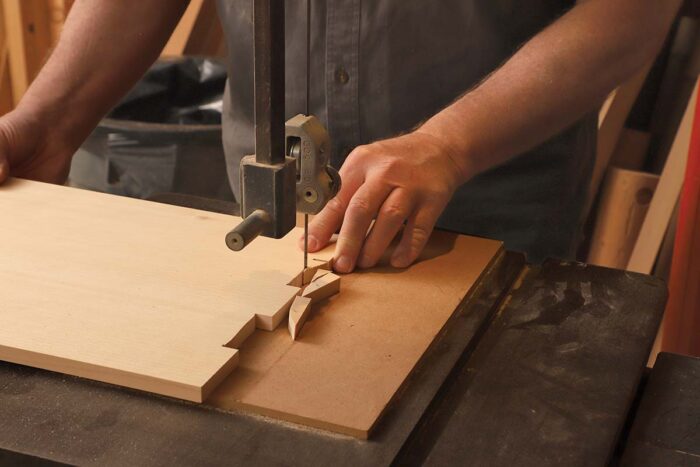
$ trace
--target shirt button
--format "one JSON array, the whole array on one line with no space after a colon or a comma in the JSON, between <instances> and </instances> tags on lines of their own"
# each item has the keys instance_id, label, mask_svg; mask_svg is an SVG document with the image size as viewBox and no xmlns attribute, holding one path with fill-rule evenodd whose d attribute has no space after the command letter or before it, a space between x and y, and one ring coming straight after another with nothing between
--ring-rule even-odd
<instances>
[{"instance_id":1,"label":"shirt button","mask_svg":"<svg viewBox=\"0 0 700 467\"><path fill-rule=\"evenodd\" d=\"M347 71L341 66L336 70L335 77L337 82L341 84L347 84L349 81L350 77Z\"/></svg>"}]
</instances>

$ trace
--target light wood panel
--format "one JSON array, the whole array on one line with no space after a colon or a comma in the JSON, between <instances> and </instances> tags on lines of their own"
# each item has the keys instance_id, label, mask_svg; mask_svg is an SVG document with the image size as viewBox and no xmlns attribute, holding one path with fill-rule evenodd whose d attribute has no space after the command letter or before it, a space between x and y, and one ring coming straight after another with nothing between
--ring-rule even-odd
<instances>
[{"instance_id":1,"label":"light wood panel","mask_svg":"<svg viewBox=\"0 0 700 467\"><path fill-rule=\"evenodd\" d=\"M7 220L0 231L0 294L4 311L0 315L0 359L54 370L200 402L212 387L234 367L237 360L236 348L254 331L256 322L271 329L286 317L286 306L300 289L288 285L302 268L302 255L296 246L297 232L283 240L259 239L241 253L228 251L223 240L226 232L238 222L238 218L29 181L13 180L0 188L0 215Z\"/></svg>"}]
</instances>

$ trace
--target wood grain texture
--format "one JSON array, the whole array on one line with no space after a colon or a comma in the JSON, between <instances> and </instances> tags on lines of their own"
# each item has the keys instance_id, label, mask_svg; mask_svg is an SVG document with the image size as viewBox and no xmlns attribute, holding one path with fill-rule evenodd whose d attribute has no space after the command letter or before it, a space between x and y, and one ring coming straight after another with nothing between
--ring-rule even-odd
<instances>
[{"instance_id":1,"label":"wood grain texture","mask_svg":"<svg viewBox=\"0 0 700 467\"><path fill-rule=\"evenodd\" d=\"M330 297L340 292L341 281L340 277L328 271L319 270L308 285L304 289L301 296L309 298L315 303Z\"/></svg>"},{"instance_id":2,"label":"wood grain texture","mask_svg":"<svg viewBox=\"0 0 700 467\"><path fill-rule=\"evenodd\" d=\"M0 188L0 214L8 220L0 230L0 294L3 298L0 331L0 359L81 376L199 402L237 364L237 347L258 327L271 329L282 320L299 288L287 285L301 269L302 257L296 245L297 232L282 240L259 239L243 252L234 253L227 249L222 238L239 218L29 181L13 180Z\"/></svg>"},{"instance_id":3,"label":"wood grain texture","mask_svg":"<svg viewBox=\"0 0 700 467\"><path fill-rule=\"evenodd\" d=\"M239 368L224 381L206 402L222 409L248 410L265 415L362 438L368 437L408 376L465 297L473 292L482 273L502 252L502 242L435 231L418 263L403 271L388 267L388 256L375 268L342 276L342 291L316 306L304 327L302 340L291 341L287 329L279 328L273 333L256 332L241 346Z\"/></svg>"},{"instance_id":4,"label":"wood grain texture","mask_svg":"<svg viewBox=\"0 0 700 467\"><path fill-rule=\"evenodd\" d=\"M288 327L292 340L296 340L311 311L312 298L296 296L291 306L289 313Z\"/></svg>"}]
</instances>

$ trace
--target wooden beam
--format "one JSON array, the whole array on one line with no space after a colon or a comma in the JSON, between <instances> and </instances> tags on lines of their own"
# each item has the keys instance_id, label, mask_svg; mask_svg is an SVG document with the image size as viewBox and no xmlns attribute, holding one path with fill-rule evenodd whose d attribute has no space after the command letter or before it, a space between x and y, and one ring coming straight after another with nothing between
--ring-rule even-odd
<instances>
[{"instance_id":1,"label":"wooden beam","mask_svg":"<svg viewBox=\"0 0 700 467\"><path fill-rule=\"evenodd\" d=\"M4 6L0 1L0 116L12 110L14 106L12 88L12 82L10 76L9 58L7 38L5 23Z\"/></svg>"},{"instance_id":2,"label":"wooden beam","mask_svg":"<svg viewBox=\"0 0 700 467\"><path fill-rule=\"evenodd\" d=\"M184 55L215 56L225 56L225 42L223 32L214 1L205 1L193 26L189 39L186 44L184 51Z\"/></svg>"},{"instance_id":3,"label":"wooden beam","mask_svg":"<svg viewBox=\"0 0 700 467\"><path fill-rule=\"evenodd\" d=\"M648 63L638 73L617 88L608 98L603 105L599 114L599 127L596 154L596 158L584 214L584 219L588 217L590 210L597 195L602 181L618 142L625 123L650 70L652 63Z\"/></svg>"},{"instance_id":4,"label":"wooden beam","mask_svg":"<svg viewBox=\"0 0 700 467\"><path fill-rule=\"evenodd\" d=\"M52 48L51 19L51 12L47 0L21 0L22 8L22 23L25 46L28 79L30 84L42 68L48 57Z\"/></svg>"},{"instance_id":5,"label":"wooden beam","mask_svg":"<svg viewBox=\"0 0 700 467\"><path fill-rule=\"evenodd\" d=\"M185 55L218 56L225 56L225 44L224 37L216 9L215 2L203 0L192 0L160 55L175 57Z\"/></svg>"}]
</instances>

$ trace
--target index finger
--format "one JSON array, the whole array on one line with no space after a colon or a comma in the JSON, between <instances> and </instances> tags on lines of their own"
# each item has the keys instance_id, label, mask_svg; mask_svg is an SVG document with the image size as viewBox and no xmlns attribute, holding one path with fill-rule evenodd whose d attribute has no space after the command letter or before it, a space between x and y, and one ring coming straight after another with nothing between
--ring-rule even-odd
<instances>
[{"instance_id":1,"label":"index finger","mask_svg":"<svg viewBox=\"0 0 700 467\"><path fill-rule=\"evenodd\" d=\"M357 172L349 171L342 180L341 189L337 195L329 201L323 209L310 221L308 231L308 247L310 252L318 251L325 247L334 233L339 229L343 221L345 213L350 201L363 182L363 178ZM304 235L299 240L299 248L304 249Z\"/></svg>"}]
</instances>

